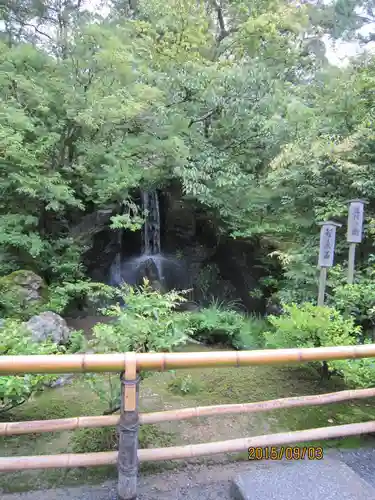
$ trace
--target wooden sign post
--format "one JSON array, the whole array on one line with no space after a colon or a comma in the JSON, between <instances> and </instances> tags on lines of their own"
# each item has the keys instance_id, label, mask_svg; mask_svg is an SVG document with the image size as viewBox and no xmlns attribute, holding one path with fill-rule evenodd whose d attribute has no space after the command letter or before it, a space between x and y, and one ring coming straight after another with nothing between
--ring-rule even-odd
<instances>
[{"instance_id":1,"label":"wooden sign post","mask_svg":"<svg viewBox=\"0 0 375 500\"><path fill-rule=\"evenodd\" d=\"M325 293L327 274L327 269L333 266L335 244L336 232L336 228L342 225L332 221L327 221L318 224L321 226L320 239L319 260L318 264L320 268L319 288L318 299L318 306L323 306L324 304Z\"/></svg>"},{"instance_id":2,"label":"wooden sign post","mask_svg":"<svg viewBox=\"0 0 375 500\"><path fill-rule=\"evenodd\" d=\"M349 244L348 266L348 270L347 279L348 284L353 284L354 280L355 259L355 255L356 245L362 241L363 225L364 211L364 207L365 201L360 199L354 199L348 201L349 206L348 219L347 240Z\"/></svg>"}]
</instances>

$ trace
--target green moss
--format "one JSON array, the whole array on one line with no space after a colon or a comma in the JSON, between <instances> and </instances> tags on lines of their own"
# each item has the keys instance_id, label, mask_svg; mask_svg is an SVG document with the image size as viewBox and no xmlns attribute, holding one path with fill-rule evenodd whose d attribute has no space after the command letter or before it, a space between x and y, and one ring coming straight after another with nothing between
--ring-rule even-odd
<instances>
[{"instance_id":1,"label":"green moss","mask_svg":"<svg viewBox=\"0 0 375 500\"><path fill-rule=\"evenodd\" d=\"M18 317L21 319L29 319L33 314L37 314L40 310L41 306L48 300L48 288L43 280L41 280L39 291L40 299L28 301L26 298L27 292L26 293L27 283L39 278L34 272L27 270L17 270L5 276L0 277L0 310L1 314L7 317Z\"/></svg>"},{"instance_id":2,"label":"green moss","mask_svg":"<svg viewBox=\"0 0 375 500\"><path fill-rule=\"evenodd\" d=\"M117 445L118 441L116 428L112 427L104 427L102 428L96 428L82 429L75 431L71 440L72 446L73 453L80 453L97 452L117 450Z\"/></svg>"},{"instance_id":3,"label":"green moss","mask_svg":"<svg viewBox=\"0 0 375 500\"><path fill-rule=\"evenodd\" d=\"M197 381L192 378L190 374L184 376L176 376L168 383L168 387L172 393L177 394L183 395L190 394L194 394L198 393L201 389L200 385Z\"/></svg>"},{"instance_id":4,"label":"green moss","mask_svg":"<svg viewBox=\"0 0 375 500\"><path fill-rule=\"evenodd\" d=\"M173 444L175 437L174 433L162 431L156 425L150 424L145 424L140 427L139 432L139 447L144 448L165 447Z\"/></svg>"}]
</instances>

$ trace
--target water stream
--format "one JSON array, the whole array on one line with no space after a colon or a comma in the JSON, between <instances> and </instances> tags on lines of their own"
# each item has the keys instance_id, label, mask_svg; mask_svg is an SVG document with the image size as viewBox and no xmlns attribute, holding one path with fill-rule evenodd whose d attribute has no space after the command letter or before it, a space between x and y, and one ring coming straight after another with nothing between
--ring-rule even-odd
<instances>
[{"instance_id":1,"label":"water stream","mask_svg":"<svg viewBox=\"0 0 375 500\"><path fill-rule=\"evenodd\" d=\"M180 260L164 255L161 250L161 224L159 199L157 191L146 191L141 194L143 209L145 212L145 221L142 232L142 246L140 255L124 259L122 252L122 247L123 231L119 230L119 250L111 266L109 281L112 286L120 286L123 282L133 285L138 285L142 283L143 278L147 278L153 286L159 289L164 290L175 288L185 288L186 272Z\"/></svg>"}]
</instances>

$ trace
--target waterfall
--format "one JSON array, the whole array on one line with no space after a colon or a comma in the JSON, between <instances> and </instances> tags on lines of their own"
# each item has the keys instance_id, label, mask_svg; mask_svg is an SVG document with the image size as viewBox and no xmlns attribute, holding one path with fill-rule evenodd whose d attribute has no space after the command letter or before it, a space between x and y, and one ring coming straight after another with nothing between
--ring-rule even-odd
<instances>
[{"instance_id":1,"label":"waterfall","mask_svg":"<svg viewBox=\"0 0 375 500\"><path fill-rule=\"evenodd\" d=\"M159 199L157 191L146 191L141 193L143 209L146 213L142 234L142 246L140 255L131 257L124 259L121 251L123 232L122 230L118 231L119 243L119 250L111 266L110 273L110 284L113 286L119 286L125 282L131 285L138 285L142 283L143 278L147 278L151 283L154 288L161 290L184 287L183 283L187 282L188 278L180 261L173 257L161 254L161 225L160 216Z\"/></svg>"},{"instance_id":2,"label":"waterfall","mask_svg":"<svg viewBox=\"0 0 375 500\"><path fill-rule=\"evenodd\" d=\"M110 273L109 282L112 286L120 284L122 281L121 273L122 261L122 247L123 233L123 229L119 229L117 232L117 252L114 260L112 264L110 269Z\"/></svg>"},{"instance_id":3,"label":"waterfall","mask_svg":"<svg viewBox=\"0 0 375 500\"><path fill-rule=\"evenodd\" d=\"M152 191L148 192L142 192L142 198L143 208L147 213L143 233L142 251L144 255L157 255L161 253L160 226L160 217L159 200L157 191Z\"/></svg>"}]
</instances>

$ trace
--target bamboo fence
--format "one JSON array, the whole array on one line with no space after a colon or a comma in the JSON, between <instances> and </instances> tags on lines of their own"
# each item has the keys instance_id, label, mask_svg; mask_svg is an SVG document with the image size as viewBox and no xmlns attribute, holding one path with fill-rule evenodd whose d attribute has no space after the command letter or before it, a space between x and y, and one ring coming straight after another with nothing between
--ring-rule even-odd
<instances>
[{"instance_id":1,"label":"bamboo fence","mask_svg":"<svg viewBox=\"0 0 375 500\"><path fill-rule=\"evenodd\" d=\"M136 392L136 375L138 370L157 370L161 371L182 368L193 368L213 366L243 366L265 364L294 363L375 357L375 344L370 345L296 349L286 349L254 351L231 351L188 353L134 353L25 356L0 356L0 375L14 375L28 373L115 372L125 372L125 389L121 416L117 415L90 417L81 417L41 421L0 423L0 435L14 435L116 425L121 424L120 420L125 414L138 422L138 414ZM341 437L375 432L375 421L359 423L237 439L226 441L153 449L133 450L140 461L156 461L181 459L221 453L241 452L252 446L262 447L329 439ZM225 414L262 412L280 408L287 408L325 404L354 399L375 397L375 389L357 390L249 403L190 408L139 415L139 423L153 423ZM62 468L95 466L115 464L119 466L120 456L116 450L112 452L0 458L0 471L6 472L33 469ZM122 499L135 497L136 483L126 488L119 489L119 494ZM127 478L126 468L119 468L119 484ZM133 444L128 440L125 444Z\"/></svg>"},{"instance_id":2,"label":"bamboo fence","mask_svg":"<svg viewBox=\"0 0 375 500\"><path fill-rule=\"evenodd\" d=\"M214 454L246 451L251 447L267 447L280 445L329 439L375 432L375 421L351 424L283 433L274 434L192 445L138 450L138 458L140 462L151 461L160 461L193 458ZM69 454L0 458L0 472L12 472L21 470L99 466L116 464L118 452L108 452L87 453L79 454Z\"/></svg>"},{"instance_id":3,"label":"bamboo fence","mask_svg":"<svg viewBox=\"0 0 375 500\"><path fill-rule=\"evenodd\" d=\"M215 366L240 366L286 363L294 363L375 357L375 344L362 345L292 349L279 349L248 351L231 351L184 353L136 353L136 370L154 370L161 371L184 368L195 368ZM0 356L0 375L12 375L30 373L51 373L108 372L121 372L126 368L126 364L133 360L133 353L113 353L111 354L42 355Z\"/></svg>"},{"instance_id":4,"label":"bamboo fence","mask_svg":"<svg viewBox=\"0 0 375 500\"><path fill-rule=\"evenodd\" d=\"M363 399L375 397L375 388L368 389L350 390L317 395L303 396L240 404L233 404L199 407L140 414L139 419L139 424L153 424L162 422L186 420L193 418L243 413L251 413L264 412L279 409L330 404L350 400ZM107 416L90 416L67 418L62 419L0 423L0 436L22 435L32 433L41 433L103 427L110 426L115 426L119 423L120 415L111 415Z\"/></svg>"}]
</instances>

